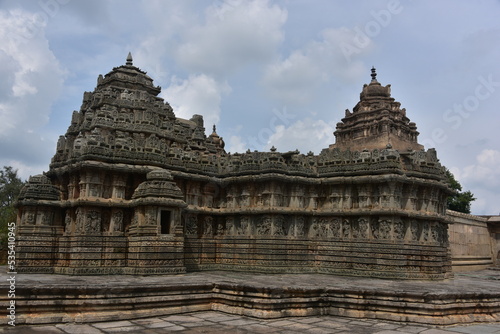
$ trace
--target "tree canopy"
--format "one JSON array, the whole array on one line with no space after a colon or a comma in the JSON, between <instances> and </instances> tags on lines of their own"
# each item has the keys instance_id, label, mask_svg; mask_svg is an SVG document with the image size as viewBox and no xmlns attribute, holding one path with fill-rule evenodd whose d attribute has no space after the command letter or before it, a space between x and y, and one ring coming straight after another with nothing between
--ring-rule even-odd
<instances>
[{"instance_id":1,"label":"tree canopy","mask_svg":"<svg viewBox=\"0 0 500 334\"><path fill-rule=\"evenodd\" d=\"M460 183L456 180L453 174L447 169L446 174L449 184L452 189L456 191L455 194L448 197L447 204L447 209L455 211L465 213L471 213L471 202L475 200L474 196L472 192L468 190L466 191L462 191L462 187Z\"/></svg>"},{"instance_id":2,"label":"tree canopy","mask_svg":"<svg viewBox=\"0 0 500 334\"><path fill-rule=\"evenodd\" d=\"M25 183L18 176L16 170L9 166L4 166L2 170L0 170L0 249L3 248L6 243L7 233L7 224L10 222L16 221L16 211L14 207L14 204L21 190Z\"/></svg>"}]
</instances>

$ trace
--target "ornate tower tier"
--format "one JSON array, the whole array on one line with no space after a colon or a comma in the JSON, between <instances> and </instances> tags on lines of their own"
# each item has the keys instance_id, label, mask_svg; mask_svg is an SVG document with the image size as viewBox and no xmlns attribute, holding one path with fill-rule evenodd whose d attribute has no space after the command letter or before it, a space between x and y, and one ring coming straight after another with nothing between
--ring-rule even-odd
<instances>
[{"instance_id":1,"label":"ornate tower tier","mask_svg":"<svg viewBox=\"0 0 500 334\"><path fill-rule=\"evenodd\" d=\"M337 128L334 134L336 138L336 143L330 146L333 148L356 150L371 149L381 149L385 148L389 145L396 150L401 151L421 150L424 147L417 142L418 133L416 124L410 121L406 114L406 110L399 108L401 104L391 97L391 92L390 85L382 86L376 79L376 73L375 68L372 68L372 79L369 85L365 84L360 95L360 101L357 103L352 112L345 110L345 116L341 122L337 123Z\"/></svg>"}]
</instances>

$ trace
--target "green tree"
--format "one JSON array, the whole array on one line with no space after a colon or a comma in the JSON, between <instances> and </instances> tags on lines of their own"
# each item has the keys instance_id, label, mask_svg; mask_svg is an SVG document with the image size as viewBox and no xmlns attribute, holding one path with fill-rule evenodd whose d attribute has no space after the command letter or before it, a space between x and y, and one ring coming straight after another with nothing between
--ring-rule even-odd
<instances>
[{"instance_id":1,"label":"green tree","mask_svg":"<svg viewBox=\"0 0 500 334\"><path fill-rule=\"evenodd\" d=\"M471 202L476 199L471 191L462 191L462 187L460 183L456 180L453 174L447 169L446 174L450 187L455 190L455 194L448 197L447 204L447 209L455 211L465 213L470 213L471 206Z\"/></svg>"},{"instance_id":2,"label":"green tree","mask_svg":"<svg viewBox=\"0 0 500 334\"><path fill-rule=\"evenodd\" d=\"M16 209L14 208L14 204L21 190L25 183L18 176L16 170L9 166L4 166L2 171L0 169L0 249L4 250L7 243L7 231L8 223L11 222L16 221Z\"/></svg>"}]
</instances>

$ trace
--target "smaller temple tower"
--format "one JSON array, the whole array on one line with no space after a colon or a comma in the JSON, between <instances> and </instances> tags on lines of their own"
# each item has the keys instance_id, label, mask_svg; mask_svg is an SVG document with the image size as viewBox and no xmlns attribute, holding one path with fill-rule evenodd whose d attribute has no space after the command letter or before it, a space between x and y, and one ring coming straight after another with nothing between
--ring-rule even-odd
<instances>
[{"instance_id":1,"label":"smaller temple tower","mask_svg":"<svg viewBox=\"0 0 500 334\"><path fill-rule=\"evenodd\" d=\"M406 114L406 108L400 109L401 104L391 97L391 85L383 86L376 79L377 74L375 68L371 68L371 75L372 79L370 84L365 84L360 95L360 101L357 103L352 112L346 109L344 118L338 123L334 134L336 138L336 143L330 146L331 149L337 148L344 150L348 148L352 151L357 150L370 149L368 150L386 148L388 144L394 149L401 151L422 150L424 147L416 141L419 133L415 123L410 121Z\"/></svg>"}]
</instances>

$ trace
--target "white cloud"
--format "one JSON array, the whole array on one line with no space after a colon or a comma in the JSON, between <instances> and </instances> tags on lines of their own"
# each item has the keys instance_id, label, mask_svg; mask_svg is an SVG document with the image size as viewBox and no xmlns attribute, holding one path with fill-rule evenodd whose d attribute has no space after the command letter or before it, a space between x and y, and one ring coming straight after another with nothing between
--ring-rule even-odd
<instances>
[{"instance_id":1,"label":"white cloud","mask_svg":"<svg viewBox=\"0 0 500 334\"><path fill-rule=\"evenodd\" d=\"M463 169L460 175L464 181L470 184L481 185L481 186L492 190L496 190L500 189L500 151L489 149L484 149L477 155L475 164L467 166Z\"/></svg>"},{"instance_id":2,"label":"white cloud","mask_svg":"<svg viewBox=\"0 0 500 334\"><path fill-rule=\"evenodd\" d=\"M475 163L462 168L455 167L450 169L457 179L462 184L463 190L470 190L477 199L472 204L472 212L478 214L497 214L500 210L500 160L500 151L492 149L483 149L476 157Z\"/></svg>"},{"instance_id":3,"label":"white cloud","mask_svg":"<svg viewBox=\"0 0 500 334\"><path fill-rule=\"evenodd\" d=\"M207 8L205 15L205 23L201 25L196 25L187 30L176 52L177 61L189 70L220 76L224 76L236 69L247 64L268 60L272 58L276 49L284 38L282 29L287 17L287 12L276 5L271 5L268 0L256 0L252 1L231 1L219 2Z\"/></svg>"},{"instance_id":4,"label":"white cloud","mask_svg":"<svg viewBox=\"0 0 500 334\"><path fill-rule=\"evenodd\" d=\"M328 79L322 73L320 68L314 62L311 58L306 56L301 51L296 51L286 59L284 61L270 65L266 72L263 82L266 87L266 91L273 97L288 104L300 103L304 104L310 101L314 92L320 83Z\"/></svg>"},{"instance_id":5,"label":"white cloud","mask_svg":"<svg viewBox=\"0 0 500 334\"><path fill-rule=\"evenodd\" d=\"M44 161L46 165L53 151L55 143L45 138L40 134L41 128L48 122L52 104L59 95L63 83L64 73L50 48L44 32L47 23L39 13L32 13L18 9L8 11L0 10L0 71L5 79L0 88L0 96L2 101L0 105L0 150L3 154L0 158L0 164L10 164L14 165L29 164L37 165Z\"/></svg>"},{"instance_id":6,"label":"white cloud","mask_svg":"<svg viewBox=\"0 0 500 334\"><path fill-rule=\"evenodd\" d=\"M292 151L297 149L305 154L312 150L317 154L324 148L326 148L335 141L333 135L334 127L334 123L327 123L322 120L315 120L308 118L302 120L298 120L292 123L280 124L274 125L274 121L269 122L269 127L262 128L262 130L246 138L240 135L231 135L227 141L226 147L226 151L231 152L245 152L248 150L268 151L274 145L279 152L283 152ZM242 128L238 128L233 132L238 132Z\"/></svg>"},{"instance_id":7,"label":"white cloud","mask_svg":"<svg viewBox=\"0 0 500 334\"><path fill-rule=\"evenodd\" d=\"M312 100L320 85L332 79L347 82L352 82L366 73L362 62L349 56L343 49L347 45L355 44L356 32L343 28L338 29L328 29L323 31L321 40L311 42L303 48L293 51L289 57L268 66L262 82L272 97L287 105L297 103L306 103ZM363 48L357 48L358 57L370 52L373 43L369 40Z\"/></svg>"},{"instance_id":8,"label":"white cloud","mask_svg":"<svg viewBox=\"0 0 500 334\"><path fill-rule=\"evenodd\" d=\"M140 65L141 68L147 68L149 74L157 83L166 82L172 69L167 57L173 57L177 51L179 42L182 38L180 36L183 32L198 24L199 19L197 15L197 9L192 7L189 1L180 1L166 2L162 0L150 0L142 2L138 10L143 10L148 24L140 20L137 30L142 31L146 25L148 30L146 36L141 36L141 40L136 50L132 50L134 58L134 64Z\"/></svg>"},{"instance_id":9,"label":"white cloud","mask_svg":"<svg viewBox=\"0 0 500 334\"><path fill-rule=\"evenodd\" d=\"M334 142L334 138L333 134L334 128L334 123L327 123L322 120L313 120L309 118L297 121L288 126L280 125L276 126L275 131L270 137L265 148L269 149L273 145L281 152L289 151L297 149L305 154L311 150L318 154L320 150L327 147Z\"/></svg>"},{"instance_id":10,"label":"white cloud","mask_svg":"<svg viewBox=\"0 0 500 334\"><path fill-rule=\"evenodd\" d=\"M177 117L189 119L195 114L204 115L205 128L211 128L212 125L218 123L220 118L222 96L229 93L231 89L226 83L219 83L207 75L202 74L200 75L192 75L187 79L183 80L173 77L171 85L161 93L162 97L171 104Z\"/></svg>"},{"instance_id":11,"label":"white cloud","mask_svg":"<svg viewBox=\"0 0 500 334\"><path fill-rule=\"evenodd\" d=\"M17 160L2 160L3 164L0 167L1 169L4 166L11 166L15 170L17 170L17 175L23 180L28 180L30 176L40 174L44 171L48 170L48 166L46 162L41 163L37 164L24 164L23 161Z\"/></svg>"},{"instance_id":12,"label":"white cloud","mask_svg":"<svg viewBox=\"0 0 500 334\"><path fill-rule=\"evenodd\" d=\"M226 145L226 151L228 152L235 153L237 152L242 153L247 151L248 147L247 148L247 143L243 140L241 136L235 135L231 135Z\"/></svg>"}]
</instances>

